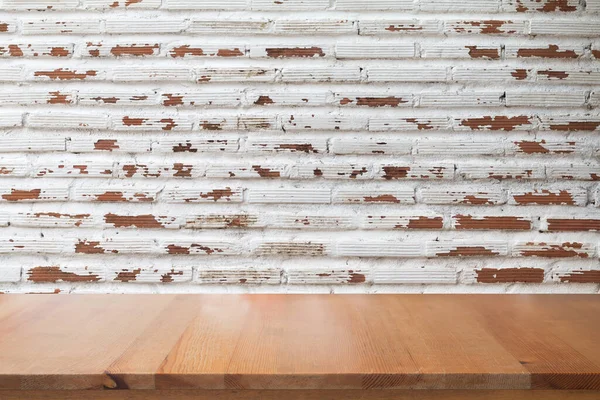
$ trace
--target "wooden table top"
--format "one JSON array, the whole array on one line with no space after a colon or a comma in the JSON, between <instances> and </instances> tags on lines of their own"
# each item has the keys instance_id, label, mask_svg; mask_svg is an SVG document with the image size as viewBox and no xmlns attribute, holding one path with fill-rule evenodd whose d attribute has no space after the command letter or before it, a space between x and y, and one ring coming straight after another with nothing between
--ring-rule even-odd
<instances>
[{"instance_id":1,"label":"wooden table top","mask_svg":"<svg viewBox=\"0 0 600 400\"><path fill-rule=\"evenodd\" d=\"M600 296L588 295L67 295L1 295L0 300L0 390L91 389L113 388L124 389L442 389L545 389L600 390Z\"/></svg>"}]
</instances>

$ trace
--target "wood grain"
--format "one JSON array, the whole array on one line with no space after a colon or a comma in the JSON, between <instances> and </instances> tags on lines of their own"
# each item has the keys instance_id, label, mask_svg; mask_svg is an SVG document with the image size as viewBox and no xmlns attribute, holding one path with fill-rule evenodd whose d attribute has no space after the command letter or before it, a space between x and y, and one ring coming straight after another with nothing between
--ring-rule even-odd
<instances>
[{"instance_id":1,"label":"wood grain","mask_svg":"<svg viewBox=\"0 0 600 400\"><path fill-rule=\"evenodd\" d=\"M570 396L566 390L582 390L572 393L588 396L585 391L600 390L600 352L596 337L600 329L600 297L580 295L335 295L114 295L48 296L2 295L0 299L0 374L0 398L12 398L17 390L150 389L145 394L175 391L206 393L261 393L255 390L326 390L330 396L333 390L355 390L348 393L398 397L359 397L422 399L430 397L411 397L411 389L423 396L431 390L450 397L453 390L476 390L479 394L510 390L514 394L561 389L564 396ZM45 396L28 390L27 395ZM136 390L125 390L135 397Z\"/></svg>"},{"instance_id":2,"label":"wood grain","mask_svg":"<svg viewBox=\"0 0 600 400\"><path fill-rule=\"evenodd\" d=\"M587 327L567 335L556 336L557 326L569 326L568 330L578 327L582 312L588 317L583 326L588 327L598 326L600 320L597 312L592 313L586 310L586 301L575 299L570 306L552 301L554 315L561 315L562 319L548 318L549 309L547 304L542 303L542 297L527 299L527 301L519 301L519 297L510 296L502 303L491 302L484 298L476 306L482 317L482 321L494 337L530 371L533 389L579 389L600 390L600 377L597 372L599 364L593 362L588 355L580 353L576 348L582 348L579 338L586 335ZM573 317L569 318L566 313L569 308Z\"/></svg>"},{"instance_id":3,"label":"wood grain","mask_svg":"<svg viewBox=\"0 0 600 400\"><path fill-rule=\"evenodd\" d=\"M16 328L11 333L3 335L0 345L0 388L20 389L99 389L106 385L106 367L122 355L129 345L135 342L148 324L155 319L160 310L171 300L150 295L138 296L65 296L57 301L50 299L51 309L43 302L44 298L39 294L39 308L36 316L30 315L25 323L15 324ZM20 314L14 314L13 318L20 320ZM5 377L9 380L9 385L5 385ZM13 387L16 381L19 387ZM8 324L13 321L9 317Z\"/></svg>"},{"instance_id":4,"label":"wood grain","mask_svg":"<svg viewBox=\"0 0 600 400\"><path fill-rule=\"evenodd\" d=\"M598 400L600 392L594 391L519 390L366 390L155 390L151 391L143 390L129 390L81 391L74 390L70 391L9 391L1 392L3 400L153 400L304 400Z\"/></svg>"}]
</instances>

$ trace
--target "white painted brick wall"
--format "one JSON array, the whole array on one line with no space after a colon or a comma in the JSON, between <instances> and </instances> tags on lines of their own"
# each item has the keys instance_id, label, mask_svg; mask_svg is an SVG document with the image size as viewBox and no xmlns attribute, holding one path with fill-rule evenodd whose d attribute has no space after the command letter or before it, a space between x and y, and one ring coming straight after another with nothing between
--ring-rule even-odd
<instances>
[{"instance_id":1,"label":"white painted brick wall","mask_svg":"<svg viewBox=\"0 0 600 400\"><path fill-rule=\"evenodd\" d=\"M411 293L500 292L598 293L600 289L600 161L600 0L229 0L0 0L0 293L209 292Z\"/></svg>"}]
</instances>

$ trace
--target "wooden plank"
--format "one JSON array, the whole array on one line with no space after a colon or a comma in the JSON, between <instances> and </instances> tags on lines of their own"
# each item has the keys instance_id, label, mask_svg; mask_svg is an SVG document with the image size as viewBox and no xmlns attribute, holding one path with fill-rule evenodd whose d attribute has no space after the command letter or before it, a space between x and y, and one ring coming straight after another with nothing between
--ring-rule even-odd
<instances>
[{"instance_id":1,"label":"wooden plank","mask_svg":"<svg viewBox=\"0 0 600 400\"><path fill-rule=\"evenodd\" d=\"M598 333L600 330L600 302L594 301L594 296L572 296L571 300L567 302L561 300L560 296L539 296L534 299L544 303L545 307L538 310L536 318L548 322L548 326L552 333L571 346L580 353L596 365L600 367L600 346L597 339Z\"/></svg>"},{"instance_id":2,"label":"wooden plank","mask_svg":"<svg viewBox=\"0 0 600 400\"><path fill-rule=\"evenodd\" d=\"M316 389L327 387L358 389L387 388L443 389L460 388L530 388L530 374L465 312L455 307L453 313L440 297L424 302L424 297L399 298L387 296L368 298L357 296L339 296L322 300L328 296L311 296L314 308L301 296L288 296L285 307L278 303L261 304L243 335L229 366L227 387L245 389L311 388ZM247 356L258 352L261 356L258 362ZM307 314L307 307L316 312ZM450 334L440 335L440 330Z\"/></svg>"},{"instance_id":3,"label":"wooden plank","mask_svg":"<svg viewBox=\"0 0 600 400\"><path fill-rule=\"evenodd\" d=\"M359 312L353 303L361 297L316 295L312 296L293 295L285 297L283 302L274 302L267 298L254 298L253 313L228 367L228 388L259 389L305 388L312 389L331 388L360 389L371 379L377 382L397 378L409 386L418 382L420 374L405 345L391 346L384 342L370 339L369 334L376 330L361 321ZM261 354L256 358L250 355Z\"/></svg>"},{"instance_id":4,"label":"wooden plank","mask_svg":"<svg viewBox=\"0 0 600 400\"><path fill-rule=\"evenodd\" d=\"M0 298L0 339L8 336L17 331L20 325L34 322L46 313L53 309L58 300L57 296L47 297L41 305L39 299L35 299L36 295L20 296L10 296L2 295ZM7 375L0 377L0 390L5 389L19 389L21 384L21 378L17 375ZM0 353L0 362L3 356Z\"/></svg>"},{"instance_id":5,"label":"wooden plank","mask_svg":"<svg viewBox=\"0 0 600 400\"><path fill-rule=\"evenodd\" d=\"M183 333L196 315L199 298L192 296L179 295L174 298L147 327L124 353L107 368L106 373L112 382L112 386L122 389L155 389L155 375L171 350L180 339Z\"/></svg>"},{"instance_id":6,"label":"wooden plank","mask_svg":"<svg viewBox=\"0 0 600 400\"><path fill-rule=\"evenodd\" d=\"M594 391L516 390L154 390L150 391L144 390L107 390L103 391L10 391L2 392L2 400L163 400L311 400L597 400L600 396L600 392Z\"/></svg>"},{"instance_id":7,"label":"wooden plank","mask_svg":"<svg viewBox=\"0 0 600 400\"><path fill-rule=\"evenodd\" d=\"M483 297L474 306L479 312L482 322L493 336L532 374L532 389L571 389L600 390L600 368L586 356L575 349L582 344L576 344L577 336L558 336L554 333L556 324L568 325L579 319L578 315L586 310L585 303L576 297L571 301L579 303L578 311L571 310L572 317L563 311L561 320L543 318L549 313L565 306L554 302L543 302L543 297L527 296L508 296L502 301ZM464 296L456 300L466 305L469 299ZM592 319L597 321L597 312Z\"/></svg>"},{"instance_id":8,"label":"wooden plank","mask_svg":"<svg viewBox=\"0 0 600 400\"><path fill-rule=\"evenodd\" d=\"M373 330L380 336L385 335L392 346L398 341L407 344L411 355L422 373L422 381L413 388L426 389L495 389L502 388L525 389L530 388L530 373L490 335L479 322L471 309L451 301L443 295L405 297L383 296L380 303L374 307L370 304L362 310L362 314L370 316L364 322L372 327L376 317L382 324Z\"/></svg>"},{"instance_id":9,"label":"wooden plank","mask_svg":"<svg viewBox=\"0 0 600 400\"><path fill-rule=\"evenodd\" d=\"M34 305L39 305L39 303L35 301L35 297L33 296L19 296L15 298L10 298L10 300L8 296L0 296L0 327L2 327L7 318L11 316L17 312L24 312L28 308Z\"/></svg>"},{"instance_id":10,"label":"wooden plank","mask_svg":"<svg viewBox=\"0 0 600 400\"><path fill-rule=\"evenodd\" d=\"M237 342L243 333L243 327L250 311L251 303L247 296L234 295L222 296L212 296L208 295L198 297L197 314L159 368L156 377L156 389L188 389L192 388L211 389L224 389L226 370Z\"/></svg>"},{"instance_id":11,"label":"wooden plank","mask_svg":"<svg viewBox=\"0 0 600 400\"><path fill-rule=\"evenodd\" d=\"M132 295L37 296L5 295L0 298L0 390L100 389L104 388L173 390L240 389L300 390L393 389L399 393L406 389L416 389L423 394L430 389L462 390L539 389L600 390L600 352L594 340L600 330L600 296L470 295Z\"/></svg>"},{"instance_id":12,"label":"wooden plank","mask_svg":"<svg viewBox=\"0 0 600 400\"><path fill-rule=\"evenodd\" d=\"M173 297L146 295L137 296L119 295L56 296L56 300L47 296L37 295L40 301L36 318L29 317L25 323L20 323L10 335L4 334L0 343L0 388L11 389L100 389L107 384L105 372L108 366L119 357ZM42 313L46 310L45 299L52 305L52 310ZM17 313L13 318L20 322L23 317Z\"/></svg>"}]
</instances>

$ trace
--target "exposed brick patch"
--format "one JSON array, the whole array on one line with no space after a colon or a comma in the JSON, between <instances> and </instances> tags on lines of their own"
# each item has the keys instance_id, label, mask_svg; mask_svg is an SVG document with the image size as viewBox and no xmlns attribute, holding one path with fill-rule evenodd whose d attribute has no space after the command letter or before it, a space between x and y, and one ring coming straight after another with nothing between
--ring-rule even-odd
<instances>
[{"instance_id":1,"label":"exposed brick patch","mask_svg":"<svg viewBox=\"0 0 600 400\"><path fill-rule=\"evenodd\" d=\"M593 248L584 243L574 242L555 243L535 242L527 242L515 246L514 250L515 254L524 257L560 258L589 258L593 252Z\"/></svg>"},{"instance_id":2,"label":"exposed brick patch","mask_svg":"<svg viewBox=\"0 0 600 400\"><path fill-rule=\"evenodd\" d=\"M600 231L600 219L586 218L574 218L570 219L552 218L547 218L548 227L548 231L575 231L573 232L582 231Z\"/></svg>"},{"instance_id":3,"label":"exposed brick patch","mask_svg":"<svg viewBox=\"0 0 600 400\"><path fill-rule=\"evenodd\" d=\"M596 284L600 283L600 270L572 270L574 271L558 273L558 278L560 282L565 283L589 283Z\"/></svg>"},{"instance_id":4,"label":"exposed brick patch","mask_svg":"<svg viewBox=\"0 0 600 400\"><path fill-rule=\"evenodd\" d=\"M580 56L573 50L561 50L558 45L548 45L548 48L522 48L517 51L517 57L527 58L531 57L548 58L552 59L557 58L557 59L566 58L577 58Z\"/></svg>"},{"instance_id":5,"label":"exposed brick patch","mask_svg":"<svg viewBox=\"0 0 600 400\"><path fill-rule=\"evenodd\" d=\"M86 268L72 272L65 270L58 266L39 266L31 268L27 272L27 280L36 283L54 283L62 281L63 282L97 282L103 279L101 275L96 274L91 271L88 272Z\"/></svg>"},{"instance_id":6,"label":"exposed brick patch","mask_svg":"<svg viewBox=\"0 0 600 400\"><path fill-rule=\"evenodd\" d=\"M515 203L519 205L586 205L581 203L585 202L587 195L585 192L574 190L553 190L541 189L539 190L535 190L523 192L516 192L511 195Z\"/></svg>"},{"instance_id":7,"label":"exposed brick patch","mask_svg":"<svg viewBox=\"0 0 600 400\"><path fill-rule=\"evenodd\" d=\"M476 276L476 281L479 283L542 283L544 279L544 270L540 268L483 268L475 270Z\"/></svg>"},{"instance_id":8,"label":"exposed brick patch","mask_svg":"<svg viewBox=\"0 0 600 400\"><path fill-rule=\"evenodd\" d=\"M322 48L312 46L314 47L290 47L270 48L266 48L266 52L269 58L303 58L324 57L325 55Z\"/></svg>"},{"instance_id":9,"label":"exposed brick patch","mask_svg":"<svg viewBox=\"0 0 600 400\"><path fill-rule=\"evenodd\" d=\"M468 215L454 215L453 218L456 230L531 230L531 221L525 218L510 216L487 216L479 217Z\"/></svg>"},{"instance_id":10,"label":"exposed brick patch","mask_svg":"<svg viewBox=\"0 0 600 400\"><path fill-rule=\"evenodd\" d=\"M486 116L479 118L469 118L461 120L460 125L470 128L472 130L483 130L481 129L498 130L511 131L521 126L531 124L531 118L527 116L517 116L513 117L501 116Z\"/></svg>"}]
</instances>

